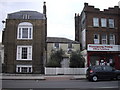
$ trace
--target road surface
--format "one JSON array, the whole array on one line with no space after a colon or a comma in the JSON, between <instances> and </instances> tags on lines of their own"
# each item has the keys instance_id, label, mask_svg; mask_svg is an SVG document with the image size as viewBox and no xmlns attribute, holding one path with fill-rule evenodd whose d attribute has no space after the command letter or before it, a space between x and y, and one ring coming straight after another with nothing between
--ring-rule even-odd
<instances>
[{"instance_id":1,"label":"road surface","mask_svg":"<svg viewBox=\"0 0 120 90\"><path fill-rule=\"evenodd\" d=\"M83 90L120 90L120 81L104 81L94 82L90 82L86 80L3 80L2 82L2 86L3 90L20 90L18 89L23 90L45 90L43 89L48 90L56 90L57 87L57 90L80 90L78 89Z\"/></svg>"}]
</instances>

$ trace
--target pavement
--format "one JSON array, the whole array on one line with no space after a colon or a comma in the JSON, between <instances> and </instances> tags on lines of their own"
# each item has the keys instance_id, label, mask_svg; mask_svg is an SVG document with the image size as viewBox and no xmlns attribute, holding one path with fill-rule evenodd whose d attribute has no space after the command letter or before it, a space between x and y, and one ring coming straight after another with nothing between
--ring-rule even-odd
<instances>
[{"instance_id":1,"label":"pavement","mask_svg":"<svg viewBox=\"0 0 120 90\"><path fill-rule=\"evenodd\" d=\"M5 74L0 74L0 79L3 80L79 80L84 79L87 77L84 75L49 75L35 74L7 74L3 73Z\"/></svg>"}]
</instances>

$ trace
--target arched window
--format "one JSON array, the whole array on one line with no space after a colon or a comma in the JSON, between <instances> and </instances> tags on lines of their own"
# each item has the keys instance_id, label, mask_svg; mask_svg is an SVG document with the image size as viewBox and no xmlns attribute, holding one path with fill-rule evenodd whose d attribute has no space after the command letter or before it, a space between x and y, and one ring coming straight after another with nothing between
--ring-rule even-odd
<instances>
[{"instance_id":1,"label":"arched window","mask_svg":"<svg viewBox=\"0 0 120 90\"><path fill-rule=\"evenodd\" d=\"M31 23L27 22L23 22L19 24L18 27L17 39L32 39L33 29L33 25Z\"/></svg>"}]
</instances>

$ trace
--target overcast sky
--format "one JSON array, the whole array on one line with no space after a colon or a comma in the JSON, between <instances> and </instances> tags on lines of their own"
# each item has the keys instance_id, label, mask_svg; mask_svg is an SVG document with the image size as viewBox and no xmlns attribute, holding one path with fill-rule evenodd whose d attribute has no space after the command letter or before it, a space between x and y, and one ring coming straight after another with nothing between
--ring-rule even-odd
<instances>
[{"instance_id":1,"label":"overcast sky","mask_svg":"<svg viewBox=\"0 0 120 90\"><path fill-rule=\"evenodd\" d=\"M85 1L86 2L90 4L88 5L94 5L96 9L97 8L100 8L100 10L107 9L109 7L113 7L117 5L120 0L0 0L0 31L4 28L3 27L2 20L5 20L7 18L7 14L23 10L30 10L37 11L42 13L43 11L43 2L46 1L47 11L47 17L48 21L47 26L48 32L47 30L48 36L55 37L65 37L74 40L74 33L75 29L74 24L74 17L75 13L81 13L82 10L84 6ZM0 43L1 41L1 35L2 37L1 32L0 33Z\"/></svg>"}]
</instances>

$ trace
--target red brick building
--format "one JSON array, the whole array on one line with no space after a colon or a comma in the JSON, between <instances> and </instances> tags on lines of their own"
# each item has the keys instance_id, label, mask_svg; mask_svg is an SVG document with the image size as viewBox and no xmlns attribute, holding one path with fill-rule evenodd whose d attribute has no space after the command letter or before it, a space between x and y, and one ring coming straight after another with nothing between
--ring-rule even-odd
<instances>
[{"instance_id":1,"label":"red brick building","mask_svg":"<svg viewBox=\"0 0 120 90\"><path fill-rule=\"evenodd\" d=\"M120 69L120 8L117 6L115 6L112 8L105 9L102 11L101 12L99 8L95 8L94 6L88 5L88 3L84 3L84 7L80 15L75 14L75 40L80 42L81 46L81 50L82 50L86 59L86 66L102 64L104 63L105 64L111 65L118 69Z\"/></svg>"}]
</instances>

